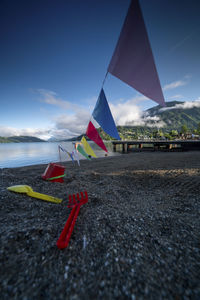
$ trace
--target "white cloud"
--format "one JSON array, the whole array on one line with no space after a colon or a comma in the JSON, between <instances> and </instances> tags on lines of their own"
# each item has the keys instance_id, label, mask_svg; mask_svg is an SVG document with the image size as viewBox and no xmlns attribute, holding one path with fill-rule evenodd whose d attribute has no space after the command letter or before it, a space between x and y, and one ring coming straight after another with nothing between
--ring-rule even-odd
<instances>
[{"instance_id":1,"label":"white cloud","mask_svg":"<svg viewBox=\"0 0 200 300\"><path fill-rule=\"evenodd\" d=\"M191 79L192 77L192 75L191 74L187 74L183 77L186 79Z\"/></svg>"},{"instance_id":2,"label":"white cloud","mask_svg":"<svg viewBox=\"0 0 200 300\"><path fill-rule=\"evenodd\" d=\"M72 101L67 101L62 99L58 97L56 93L52 91L43 89L37 89L33 91L40 95L40 101L47 104L56 106L67 111L77 112L77 114L80 110L82 105L78 105ZM93 97L95 96L86 99L84 99L81 101L85 104L83 105L87 105L87 110L91 111L91 108L97 100L97 97Z\"/></svg>"},{"instance_id":3,"label":"white cloud","mask_svg":"<svg viewBox=\"0 0 200 300\"><path fill-rule=\"evenodd\" d=\"M187 82L189 81L179 80L174 82L173 82L164 86L163 89L164 91L174 89L178 87L183 86L189 83Z\"/></svg>"},{"instance_id":4,"label":"white cloud","mask_svg":"<svg viewBox=\"0 0 200 300\"><path fill-rule=\"evenodd\" d=\"M55 92L43 89L38 89L34 91L37 93L41 96L40 101L47 104L56 106L63 109L68 110L70 109L75 110L77 109L77 105L71 102L64 100L60 98L58 98L57 94Z\"/></svg>"},{"instance_id":5,"label":"white cloud","mask_svg":"<svg viewBox=\"0 0 200 300\"><path fill-rule=\"evenodd\" d=\"M167 124L158 117L160 116L149 116L148 114L144 114L143 121L144 121L143 126L154 127L161 128L165 126Z\"/></svg>"},{"instance_id":6,"label":"white cloud","mask_svg":"<svg viewBox=\"0 0 200 300\"><path fill-rule=\"evenodd\" d=\"M52 136L50 134L50 129L38 129L28 128L20 129L11 127L1 126L0 127L0 136L4 137L19 136L34 136L43 139L47 139Z\"/></svg>"},{"instance_id":7,"label":"white cloud","mask_svg":"<svg viewBox=\"0 0 200 300\"><path fill-rule=\"evenodd\" d=\"M18 135L18 130L14 128L10 127L0 126L0 136L5 137L9 137L14 135Z\"/></svg>"},{"instance_id":8,"label":"white cloud","mask_svg":"<svg viewBox=\"0 0 200 300\"><path fill-rule=\"evenodd\" d=\"M87 126L91 118L91 113L88 108L83 108L76 105L74 110L66 113L67 114L61 114L56 117L52 120L52 126L47 128L43 128L31 129L33 128L18 129L10 127L6 127L0 126L0 136L19 136L17 135L35 136L44 139L48 139L52 137L59 139L65 139L73 137L82 134L86 132ZM166 124L160 120L159 116L149 116L147 112L144 113L138 104L139 98L141 98L136 97L128 100L123 100L121 99L113 104L114 103L109 103L110 108L114 118L116 125L145 126L158 127L162 127ZM200 107L200 98L195 101L181 103L171 107L160 108L160 112L172 109L185 109L195 107ZM52 102L49 104L56 103L62 103L63 99L55 103L52 97ZM93 109L94 105L90 108Z\"/></svg>"},{"instance_id":9,"label":"white cloud","mask_svg":"<svg viewBox=\"0 0 200 300\"><path fill-rule=\"evenodd\" d=\"M171 48L169 52L173 52L174 51L178 48L182 46L188 39L190 39L193 34L193 31L192 34L190 34L186 36L182 39L177 42L179 43L177 43Z\"/></svg>"},{"instance_id":10,"label":"white cloud","mask_svg":"<svg viewBox=\"0 0 200 300\"><path fill-rule=\"evenodd\" d=\"M114 105L110 103L110 108L113 114L113 116L117 125L127 125L131 123L132 122L140 122L142 114L142 112L138 106L136 105L134 100L130 100L128 101L123 103L121 102L119 103Z\"/></svg>"},{"instance_id":11,"label":"white cloud","mask_svg":"<svg viewBox=\"0 0 200 300\"><path fill-rule=\"evenodd\" d=\"M42 89L36 91L42 96L41 101L51 105L55 105L70 110L70 115L69 112L63 114L56 117L53 121L55 124L55 130L59 136L63 134L74 135L79 135L85 132L88 123L91 117L92 110L93 110L96 97L92 98L93 107L82 108L79 106L63 100L58 98L55 92ZM149 116L145 116L145 120L143 113L138 104L144 101L148 98L142 95L138 95L130 100L119 99L115 104L109 103L114 119L117 125L145 125L147 121L148 123L153 122L158 124L160 120L153 119ZM87 98L87 103L91 102ZM63 138L67 138L65 135ZM63 129L63 133L61 133Z\"/></svg>"},{"instance_id":12,"label":"white cloud","mask_svg":"<svg viewBox=\"0 0 200 300\"><path fill-rule=\"evenodd\" d=\"M54 138L61 139L65 139L69 138L85 133L89 122L91 119L91 113L88 108L83 108L77 105L73 105L69 104L73 110L67 111L66 114L61 114L55 117L51 121L53 125L46 129L30 129L32 128L19 129L7 127L0 127L0 136L20 136L18 135L35 136L44 139ZM115 104L109 103L110 108L114 118L116 125L131 125L135 126L139 125L143 126L144 125L162 127L164 124L160 121L159 117L151 117L148 115L143 113L139 105L138 106L138 101L145 100L145 97L139 96L126 101L121 99ZM65 106L64 101L60 99L55 98L53 92L48 92L44 91L45 98L45 102L51 105ZM90 108L93 110L94 106ZM68 106L66 103L66 107Z\"/></svg>"},{"instance_id":13,"label":"white cloud","mask_svg":"<svg viewBox=\"0 0 200 300\"><path fill-rule=\"evenodd\" d=\"M63 100L64 99L59 98L55 92L43 89L38 89L33 91L41 96L40 101L48 104L56 106L65 110L67 112L56 116L52 119L51 117L51 121L54 125L49 129L48 134L48 138L67 139L81 134L85 132L86 128L91 116L91 109L94 109L91 107L92 101L94 107L95 100L98 98L92 97L89 99L84 100L83 102L88 104L87 109L80 106L75 103Z\"/></svg>"},{"instance_id":14,"label":"white cloud","mask_svg":"<svg viewBox=\"0 0 200 300\"><path fill-rule=\"evenodd\" d=\"M57 130L68 129L71 133L75 135L79 135L85 132L90 119L91 115L87 110L82 109L78 111L71 115L64 114L59 116L55 119L55 127Z\"/></svg>"},{"instance_id":15,"label":"white cloud","mask_svg":"<svg viewBox=\"0 0 200 300\"><path fill-rule=\"evenodd\" d=\"M147 114L144 114L140 107L136 105L136 103L135 98L132 99L127 101L122 103L122 102L119 103L114 105L110 103L110 108L112 112L114 119L117 125L121 125L121 126L125 125L136 126L153 126L162 127L165 125L164 122L161 122L160 118L154 116L152 117Z\"/></svg>"},{"instance_id":16,"label":"white cloud","mask_svg":"<svg viewBox=\"0 0 200 300\"><path fill-rule=\"evenodd\" d=\"M161 112L169 110L180 109L189 109L195 107L199 108L200 106L200 98L194 101L190 101L192 102L187 101L183 103L177 104L175 106L171 107L165 107L160 109L159 111Z\"/></svg>"},{"instance_id":17,"label":"white cloud","mask_svg":"<svg viewBox=\"0 0 200 300\"><path fill-rule=\"evenodd\" d=\"M183 96L179 94L172 96L167 99L179 99L183 98Z\"/></svg>"},{"instance_id":18,"label":"white cloud","mask_svg":"<svg viewBox=\"0 0 200 300\"><path fill-rule=\"evenodd\" d=\"M136 105L138 98L134 98L123 102L120 99L120 102L114 104L110 103L109 104L113 117L115 121L116 125L130 125L135 126L139 125L144 126L144 125L161 127L165 126L164 122L161 122L160 118L155 116L151 117L147 114L144 114L138 105ZM51 132L52 136L57 137L64 139L68 138L82 134L86 132L87 126L90 120L94 121L92 118L91 113L86 109L81 108L72 114L63 114L58 116L54 119L55 125ZM98 125L96 122L95 126L98 127Z\"/></svg>"}]
</instances>

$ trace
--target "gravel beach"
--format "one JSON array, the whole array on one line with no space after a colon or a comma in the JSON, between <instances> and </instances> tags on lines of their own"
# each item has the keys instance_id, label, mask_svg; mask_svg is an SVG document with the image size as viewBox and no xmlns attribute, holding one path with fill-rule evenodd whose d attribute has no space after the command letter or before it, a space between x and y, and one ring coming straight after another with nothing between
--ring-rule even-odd
<instances>
[{"instance_id":1,"label":"gravel beach","mask_svg":"<svg viewBox=\"0 0 200 300\"><path fill-rule=\"evenodd\" d=\"M66 176L63 183L43 181L41 177L47 165L40 165L0 170L1 209L0 214L1 223L0 248L0 299L20 299L24 300L39 299L73 300L82 299L189 299L200 300L200 152L139 152L122 155L81 161L81 168L71 162L62 163L66 168ZM71 211L67 206L69 194L77 193L84 190L88 191L88 203L82 206L68 247L63 250L57 249L56 242ZM34 191L46 194L63 199L62 204L55 204L28 197L27 195L10 192L6 187L21 184L30 185Z\"/></svg>"}]
</instances>

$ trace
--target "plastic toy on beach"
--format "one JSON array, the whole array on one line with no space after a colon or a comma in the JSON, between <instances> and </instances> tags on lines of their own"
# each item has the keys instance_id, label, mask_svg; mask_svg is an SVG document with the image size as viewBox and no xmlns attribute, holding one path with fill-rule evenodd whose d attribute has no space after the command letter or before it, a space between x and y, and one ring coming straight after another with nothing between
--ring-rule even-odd
<instances>
[{"instance_id":1,"label":"plastic toy on beach","mask_svg":"<svg viewBox=\"0 0 200 300\"><path fill-rule=\"evenodd\" d=\"M80 192L81 196L77 193L77 199L74 193L71 197L71 195L69 195L69 203L68 207L72 207L72 210L63 229L57 242L57 246L59 249L63 249L67 247L69 243L70 238L74 228L76 220L78 216L80 209L81 205L82 205L88 202L88 195L86 190L83 195L83 192Z\"/></svg>"},{"instance_id":2,"label":"plastic toy on beach","mask_svg":"<svg viewBox=\"0 0 200 300\"><path fill-rule=\"evenodd\" d=\"M24 193L31 197L32 197L43 200L50 202L56 203L58 204L62 202L62 199L56 198L45 194L37 193L39 192L34 192L32 188L30 186L26 185L17 185L9 187L6 189L13 192L21 193Z\"/></svg>"}]
</instances>

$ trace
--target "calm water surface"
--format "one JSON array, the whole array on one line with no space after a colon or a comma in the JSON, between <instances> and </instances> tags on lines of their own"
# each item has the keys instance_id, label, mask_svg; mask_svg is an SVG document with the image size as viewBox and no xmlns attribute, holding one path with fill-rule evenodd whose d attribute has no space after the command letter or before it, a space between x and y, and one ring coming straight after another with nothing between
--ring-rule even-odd
<instances>
[{"instance_id":1,"label":"calm water surface","mask_svg":"<svg viewBox=\"0 0 200 300\"><path fill-rule=\"evenodd\" d=\"M42 164L47 164L51 162L57 162L60 160L59 156L58 147L59 144L63 146L63 148L72 152L73 146L72 142L53 143L45 142L37 143L0 143L0 168L5 168L25 166L31 165ZM101 149L92 142L90 142L93 149L98 157L103 157L105 154L105 152L100 150ZM69 161L71 160L66 153L61 152L61 157L61 161ZM112 147L110 143L106 143L109 153L109 155L118 155L112 152ZM78 153L80 159L85 159L82 155Z\"/></svg>"}]
</instances>

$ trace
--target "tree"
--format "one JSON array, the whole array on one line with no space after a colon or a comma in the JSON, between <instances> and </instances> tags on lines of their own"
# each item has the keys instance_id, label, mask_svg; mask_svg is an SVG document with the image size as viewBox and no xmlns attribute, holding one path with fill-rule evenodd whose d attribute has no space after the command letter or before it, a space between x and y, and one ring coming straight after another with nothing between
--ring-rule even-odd
<instances>
[{"instance_id":1,"label":"tree","mask_svg":"<svg viewBox=\"0 0 200 300\"><path fill-rule=\"evenodd\" d=\"M153 138L157 138L158 136L158 130L154 130L153 133Z\"/></svg>"},{"instance_id":2,"label":"tree","mask_svg":"<svg viewBox=\"0 0 200 300\"><path fill-rule=\"evenodd\" d=\"M193 134L198 135L198 133L199 133L197 129L193 129Z\"/></svg>"},{"instance_id":3,"label":"tree","mask_svg":"<svg viewBox=\"0 0 200 300\"><path fill-rule=\"evenodd\" d=\"M171 133L165 133L164 135L166 139L171 140L172 138L170 134Z\"/></svg>"},{"instance_id":4,"label":"tree","mask_svg":"<svg viewBox=\"0 0 200 300\"><path fill-rule=\"evenodd\" d=\"M200 121L197 126L197 131L199 135L200 133Z\"/></svg>"},{"instance_id":5,"label":"tree","mask_svg":"<svg viewBox=\"0 0 200 300\"><path fill-rule=\"evenodd\" d=\"M176 130L171 130L170 135L173 137L177 137L178 135L178 131Z\"/></svg>"},{"instance_id":6,"label":"tree","mask_svg":"<svg viewBox=\"0 0 200 300\"><path fill-rule=\"evenodd\" d=\"M183 124L185 125L182 125L181 129L181 133L186 134L188 132L188 128L187 125Z\"/></svg>"},{"instance_id":7,"label":"tree","mask_svg":"<svg viewBox=\"0 0 200 300\"><path fill-rule=\"evenodd\" d=\"M163 137L164 135L162 130L160 128L158 131L158 135L159 137Z\"/></svg>"},{"instance_id":8,"label":"tree","mask_svg":"<svg viewBox=\"0 0 200 300\"><path fill-rule=\"evenodd\" d=\"M181 131L182 136L186 138L186 135L188 131L188 129L187 125L184 124L183 126L182 124Z\"/></svg>"}]
</instances>

